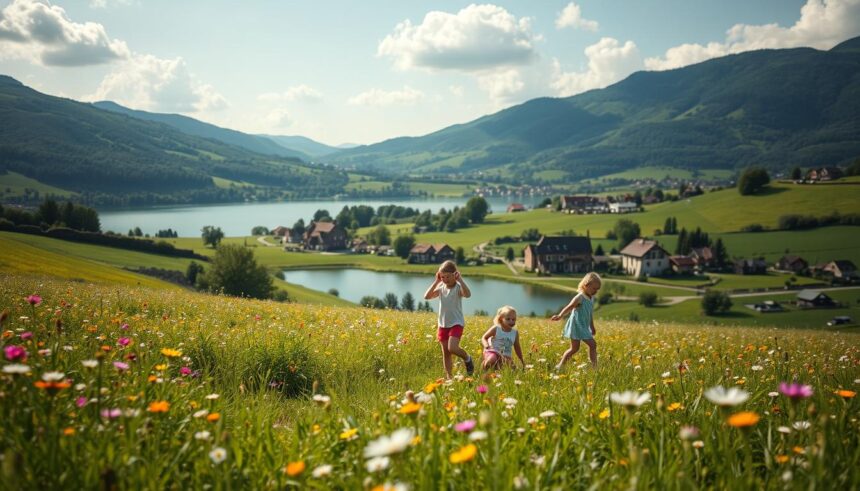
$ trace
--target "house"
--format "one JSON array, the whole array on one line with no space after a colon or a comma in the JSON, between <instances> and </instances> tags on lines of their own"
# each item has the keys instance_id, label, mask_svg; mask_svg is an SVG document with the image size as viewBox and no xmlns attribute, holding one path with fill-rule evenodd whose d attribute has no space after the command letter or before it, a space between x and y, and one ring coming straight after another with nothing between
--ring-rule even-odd
<instances>
[{"instance_id":1,"label":"house","mask_svg":"<svg viewBox=\"0 0 860 491\"><path fill-rule=\"evenodd\" d=\"M795 273L799 273L808 269L808 262L796 255L784 255L776 262L776 269L782 271L787 271Z\"/></svg>"},{"instance_id":2,"label":"house","mask_svg":"<svg viewBox=\"0 0 860 491\"><path fill-rule=\"evenodd\" d=\"M369 248L370 246L366 240L361 238L357 238L352 241L350 248L352 252L356 253L365 254L369 252Z\"/></svg>"},{"instance_id":3,"label":"house","mask_svg":"<svg viewBox=\"0 0 860 491\"><path fill-rule=\"evenodd\" d=\"M522 212L526 211L526 209L524 205L520 203L512 203L510 204L509 204L506 211L509 213Z\"/></svg>"},{"instance_id":4,"label":"house","mask_svg":"<svg viewBox=\"0 0 860 491\"><path fill-rule=\"evenodd\" d=\"M448 260L454 260L455 252L448 244L441 243L439 244L416 244L410 251L408 258L408 263L421 264L438 264Z\"/></svg>"},{"instance_id":5,"label":"house","mask_svg":"<svg viewBox=\"0 0 860 491\"><path fill-rule=\"evenodd\" d=\"M748 259L741 259L734 261L734 271L736 274L747 275L763 275L767 273L767 264L763 257Z\"/></svg>"},{"instance_id":6,"label":"house","mask_svg":"<svg viewBox=\"0 0 860 491\"><path fill-rule=\"evenodd\" d=\"M796 301L796 305L799 307L811 308L826 307L835 307L836 303L828 296L824 293L816 290L803 289L797 294Z\"/></svg>"},{"instance_id":7,"label":"house","mask_svg":"<svg viewBox=\"0 0 860 491\"><path fill-rule=\"evenodd\" d=\"M304 247L306 249L324 251L347 249L347 235L345 230L338 225L336 221L328 222L322 222L312 221L306 229L303 237Z\"/></svg>"},{"instance_id":8,"label":"house","mask_svg":"<svg viewBox=\"0 0 860 491\"><path fill-rule=\"evenodd\" d=\"M707 246L699 248L693 248L690 254L690 256L699 270L705 270L712 267L714 264L714 255L710 247Z\"/></svg>"},{"instance_id":9,"label":"house","mask_svg":"<svg viewBox=\"0 0 860 491\"><path fill-rule=\"evenodd\" d=\"M391 246L387 245L381 245L376 247L375 252L376 256L395 256L395 251Z\"/></svg>"},{"instance_id":10,"label":"house","mask_svg":"<svg viewBox=\"0 0 860 491\"><path fill-rule=\"evenodd\" d=\"M684 275L685 274L692 274L695 268L696 264L695 260L688 256L683 256L677 255L675 256L670 256L669 261L671 268L675 273Z\"/></svg>"},{"instance_id":11,"label":"house","mask_svg":"<svg viewBox=\"0 0 860 491\"><path fill-rule=\"evenodd\" d=\"M761 303L749 304L744 305L750 309L754 310L760 313L766 313L783 312L784 308L778 303L771 300L767 300Z\"/></svg>"},{"instance_id":12,"label":"house","mask_svg":"<svg viewBox=\"0 0 860 491\"><path fill-rule=\"evenodd\" d=\"M638 205L634 202L628 202L617 202L609 204L609 213L626 213L635 212L639 209Z\"/></svg>"},{"instance_id":13,"label":"house","mask_svg":"<svg viewBox=\"0 0 860 491\"><path fill-rule=\"evenodd\" d=\"M561 196L561 206L563 211L570 213L582 214L593 213L601 213L606 211L606 205L604 201L597 197L585 195L577 195L575 196Z\"/></svg>"},{"instance_id":14,"label":"house","mask_svg":"<svg viewBox=\"0 0 860 491\"><path fill-rule=\"evenodd\" d=\"M588 237L555 236L557 237L542 236L536 244L531 244L526 247L524 253L525 271L538 271L542 273L584 273L592 270L593 264L591 241Z\"/></svg>"},{"instance_id":15,"label":"house","mask_svg":"<svg viewBox=\"0 0 860 491\"><path fill-rule=\"evenodd\" d=\"M858 277L857 269L853 262L846 260L835 260L825 264L822 268L820 268L821 271L833 276L835 278L846 280L850 280Z\"/></svg>"},{"instance_id":16,"label":"house","mask_svg":"<svg viewBox=\"0 0 860 491\"><path fill-rule=\"evenodd\" d=\"M812 181L827 181L837 179L843 176L843 171L838 167L834 167L823 167L815 169L811 169L807 174L806 179Z\"/></svg>"},{"instance_id":17,"label":"house","mask_svg":"<svg viewBox=\"0 0 860 491\"><path fill-rule=\"evenodd\" d=\"M275 237L283 237L289 234L290 230L289 228L282 226L278 226L271 230L271 234Z\"/></svg>"},{"instance_id":18,"label":"house","mask_svg":"<svg viewBox=\"0 0 860 491\"><path fill-rule=\"evenodd\" d=\"M664 249L655 241L638 238L629 243L620 253L622 258L622 268L630 275L635 277L660 275L670 268L668 252Z\"/></svg>"}]
</instances>

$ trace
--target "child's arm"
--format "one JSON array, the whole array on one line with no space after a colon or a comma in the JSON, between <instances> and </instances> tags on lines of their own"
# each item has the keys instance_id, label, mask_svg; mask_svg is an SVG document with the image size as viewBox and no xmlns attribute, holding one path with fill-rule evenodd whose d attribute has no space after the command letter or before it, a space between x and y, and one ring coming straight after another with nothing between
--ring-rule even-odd
<instances>
[{"instance_id":1,"label":"child's arm","mask_svg":"<svg viewBox=\"0 0 860 491\"><path fill-rule=\"evenodd\" d=\"M520 341L519 331L518 330L517 335L517 336L514 343L514 349L517 356L521 362L524 368L525 367Z\"/></svg>"},{"instance_id":2,"label":"child's arm","mask_svg":"<svg viewBox=\"0 0 860 491\"><path fill-rule=\"evenodd\" d=\"M482 345L484 349L489 349L491 345L489 339L495 336L496 330L496 326L493 326L485 332L485 333L482 337Z\"/></svg>"},{"instance_id":3,"label":"child's arm","mask_svg":"<svg viewBox=\"0 0 860 491\"><path fill-rule=\"evenodd\" d=\"M596 331L593 318L591 320L591 331L592 335L596 335Z\"/></svg>"},{"instance_id":4,"label":"child's arm","mask_svg":"<svg viewBox=\"0 0 860 491\"><path fill-rule=\"evenodd\" d=\"M551 319L553 322L559 320L570 313L571 311L579 306L581 302L581 297L582 293L578 293L569 303L569 304L562 309L558 314L552 316Z\"/></svg>"},{"instance_id":5,"label":"child's arm","mask_svg":"<svg viewBox=\"0 0 860 491\"><path fill-rule=\"evenodd\" d=\"M438 297L439 293L437 287L441 283L441 279L439 274L437 271L434 281L424 294L424 299L429 300Z\"/></svg>"},{"instance_id":6,"label":"child's arm","mask_svg":"<svg viewBox=\"0 0 860 491\"><path fill-rule=\"evenodd\" d=\"M465 283L461 275L457 271L456 276L461 288L461 297L468 298L472 297L471 296L471 292L469 288Z\"/></svg>"}]
</instances>

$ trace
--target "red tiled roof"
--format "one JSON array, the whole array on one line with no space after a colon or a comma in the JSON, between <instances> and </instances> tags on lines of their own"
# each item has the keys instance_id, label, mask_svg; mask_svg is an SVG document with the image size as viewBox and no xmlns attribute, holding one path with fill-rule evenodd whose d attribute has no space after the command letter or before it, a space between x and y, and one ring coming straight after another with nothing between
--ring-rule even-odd
<instances>
[{"instance_id":1,"label":"red tiled roof","mask_svg":"<svg viewBox=\"0 0 860 491\"><path fill-rule=\"evenodd\" d=\"M651 250L656 247L660 247L655 241L638 238L633 241L624 248L620 254L635 257L643 257Z\"/></svg>"}]
</instances>

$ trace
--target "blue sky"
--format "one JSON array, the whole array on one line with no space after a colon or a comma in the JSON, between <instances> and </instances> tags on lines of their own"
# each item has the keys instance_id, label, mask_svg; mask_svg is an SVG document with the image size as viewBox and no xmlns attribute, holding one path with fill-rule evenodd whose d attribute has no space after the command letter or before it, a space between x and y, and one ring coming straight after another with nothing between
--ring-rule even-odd
<instances>
[{"instance_id":1,"label":"blue sky","mask_svg":"<svg viewBox=\"0 0 860 491\"><path fill-rule=\"evenodd\" d=\"M860 33L860 0L783 0L659 1L655 0L507 1L489 3L389 1L346 2L180 0L0 0L0 73L10 75L41 91L84 101L109 99L130 107L157 112L175 112L246 132L307 136L329 144L370 143L397 136L419 135L471 120L538 96L567 96L614 83L639 69L664 70L750 49L810 46L823 50Z\"/></svg>"}]
</instances>

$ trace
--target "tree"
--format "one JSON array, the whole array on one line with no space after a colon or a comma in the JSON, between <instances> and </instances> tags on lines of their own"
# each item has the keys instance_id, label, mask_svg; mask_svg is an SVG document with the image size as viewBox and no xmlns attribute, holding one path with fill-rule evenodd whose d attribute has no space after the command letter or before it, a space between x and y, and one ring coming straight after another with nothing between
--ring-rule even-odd
<instances>
[{"instance_id":1,"label":"tree","mask_svg":"<svg viewBox=\"0 0 860 491\"><path fill-rule=\"evenodd\" d=\"M459 265L464 264L465 262L465 253L463 247L457 247L455 251L455 262Z\"/></svg>"},{"instance_id":2,"label":"tree","mask_svg":"<svg viewBox=\"0 0 860 491\"><path fill-rule=\"evenodd\" d=\"M319 209L314 213L313 217L313 221L320 221L321 219L326 217L330 219L330 215L328 211L324 209Z\"/></svg>"},{"instance_id":3,"label":"tree","mask_svg":"<svg viewBox=\"0 0 860 491\"><path fill-rule=\"evenodd\" d=\"M193 260L188 266L186 270L186 278L191 285L195 285L197 283L197 279L200 274L204 272L204 267Z\"/></svg>"},{"instance_id":4,"label":"tree","mask_svg":"<svg viewBox=\"0 0 860 491\"><path fill-rule=\"evenodd\" d=\"M675 255L684 255L688 253L690 249L688 239L688 235L686 229L682 228L678 234L678 237L675 250Z\"/></svg>"},{"instance_id":5,"label":"tree","mask_svg":"<svg viewBox=\"0 0 860 491\"><path fill-rule=\"evenodd\" d=\"M701 303L702 309L705 314L709 316L716 315L722 313L728 312L732 306L732 302L728 294L724 292L715 290L708 290L703 296Z\"/></svg>"},{"instance_id":6,"label":"tree","mask_svg":"<svg viewBox=\"0 0 860 491\"><path fill-rule=\"evenodd\" d=\"M224 236L224 234L220 227L216 227L208 225L202 228L202 238L205 246L210 245L214 248L217 248Z\"/></svg>"},{"instance_id":7,"label":"tree","mask_svg":"<svg viewBox=\"0 0 860 491\"><path fill-rule=\"evenodd\" d=\"M738 181L738 187L740 195L751 195L756 193L762 189L771 181L766 169L753 167L745 170Z\"/></svg>"},{"instance_id":8,"label":"tree","mask_svg":"<svg viewBox=\"0 0 860 491\"><path fill-rule=\"evenodd\" d=\"M672 219L671 217L667 217L663 227L662 234L667 235L672 234Z\"/></svg>"},{"instance_id":9,"label":"tree","mask_svg":"<svg viewBox=\"0 0 860 491\"><path fill-rule=\"evenodd\" d=\"M385 308L393 310L397 310L399 302L399 300L396 294L390 292L385 294L383 300L385 304Z\"/></svg>"},{"instance_id":10,"label":"tree","mask_svg":"<svg viewBox=\"0 0 860 491\"><path fill-rule=\"evenodd\" d=\"M792 169L791 174L791 179L797 181L802 179L803 175L802 169L801 168L796 166Z\"/></svg>"},{"instance_id":11,"label":"tree","mask_svg":"<svg viewBox=\"0 0 860 491\"><path fill-rule=\"evenodd\" d=\"M370 244L377 245L389 245L391 242L390 237L391 235L389 229L384 225L380 224L367 235L367 239Z\"/></svg>"},{"instance_id":12,"label":"tree","mask_svg":"<svg viewBox=\"0 0 860 491\"><path fill-rule=\"evenodd\" d=\"M721 238L717 238L715 242L712 250L714 263L716 267L721 268L725 267L728 262L729 257L728 252Z\"/></svg>"},{"instance_id":13,"label":"tree","mask_svg":"<svg viewBox=\"0 0 860 491\"><path fill-rule=\"evenodd\" d=\"M483 197L476 196L469 199L466 204L464 209L467 217L471 223L483 223L484 220L489 210L489 206L487 202Z\"/></svg>"},{"instance_id":14,"label":"tree","mask_svg":"<svg viewBox=\"0 0 860 491\"><path fill-rule=\"evenodd\" d=\"M140 227L135 227L134 230L134 235L137 237L142 237L143 235L143 233Z\"/></svg>"},{"instance_id":15,"label":"tree","mask_svg":"<svg viewBox=\"0 0 860 491\"><path fill-rule=\"evenodd\" d=\"M40 221L52 226L60 220L60 211L58 203L51 199L46 199L40 206L38 212L38 217Z\"/></svg>"},{"instance_id":16,"label":"tree","mask_svg":"<svg viewBox=\"0 0 860 491\"><path fill-rule=\"evenodd\" d=\"M253 236L257 236L268 235L270 232L268 228L264 226L256 226L252 228L251 233Z\"/></svg>"},{"instance_id":17,"label":"tree","mask_svg":"<svg viewBox=\"0 0 860 491\"><path fill-rule=\"evenodd\" d=\"M291 230L291 236L301 236L305 234L306 228L304 220L300 218L296 221Z\"/></svg>"},{"instance_id":18,"label":"tree","mask_svg":"<svg viewBox=\"0 0 860 491\"><path fill-rule=\"evenodd\" d=\"M514 251L512 247L508 247L506 250L505 257L508 262L510 262L514 260L515 255Z\"/></svg>"},{"instance_id":19,"label":"tree","mask_svg":"<svg viewBox=\"0 0 860 491\"><path fill-rule=\"evenodd\" d=\"M411 250L415 244L415 239L413 235L409 234L410 235L400 235L396 237L393 243L393 247L396 255L404 259L407 259L409 255Z\"/></svg>"},{"instance_id":20,"label":"tree","mask_svg":"<svg viewBox=\"0 0 860 491\"><path fill-rule=\"evenodd\" d=\"M401 299L401 309L405 311L415 311L415 301L413 296L410 292L406 292Z\"/></svg>"},{"instance_id":21,"label":"tree","mask_svg":"<svg viewBox=\"0 0 860 491\"><path fill-rule=\"evenodd\" d=\"M237 245L226 245L218 247L207 272L203 274L201 280L204 287L210 291L217 292L222 292L227 295L265 299L271 297L274 290L273 280L264 267L258 264L251 250Z\"/></svg>"},{"instance_id":22,"label":"tree","mask_svg":"<svg viewBox=\"0 0 860 491\"><path fill-rule=\"evenodd\" d=\"M384 309L386 306L382 299L377 297L368 295L361 298L359 304L364 307L369 308Z\"/></svg>"},{"instance_id":23,"label":"tree","mask_svg":"<svg viewBox=\"0 0 860 491\"><path fill-rule=\"evenodd\" d=\"M603 249L601 244L598 244L598 245L594 252L594 256L604 256L605 254L604 249Z\"/></svg>"},{"instance_id":24,"label":"tree","mask_svg":"<svg viewBox=\"0 0 860 491\"><path fill-rule=\"evenodd\" d=\"M641 235L639 224L627 219L619 219L613 228L613 231L619 242L619 249L623 248L635 239Z\"/></svg>"},{"instance_id":25,"label":"tree","mask_svg":"<svg viewBox=\"0 0 860 491\"><path fill-rule=\"evenodd\" d=\"M613 296L614 295L610 292L606 291L599 293L597 300L599 305L606 305L612 302Z\"/></svg>"},{"instance_id":26,"label":"tree","mask_svg":"<svg viewBox=\"0 0 860 491\"><path fill-rule=\"evenodd\" d=\"M658 300L658 294L652 291L646 291L639 294L639 303L646 307L652 307L657 304Z\"/></svg>"}]
</instances>

